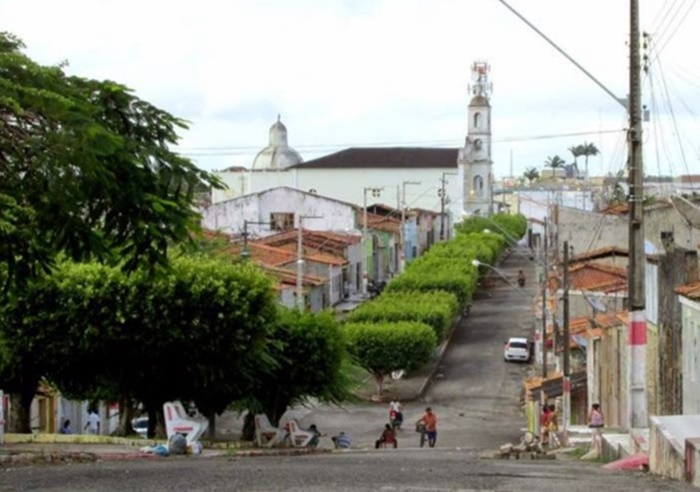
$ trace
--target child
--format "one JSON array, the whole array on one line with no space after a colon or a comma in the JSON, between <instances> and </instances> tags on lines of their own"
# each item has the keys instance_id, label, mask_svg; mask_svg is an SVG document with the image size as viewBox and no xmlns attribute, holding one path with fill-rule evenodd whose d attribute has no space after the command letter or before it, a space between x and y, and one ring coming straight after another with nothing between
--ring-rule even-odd
<instances>
[{"instance_id":1,"label":"child","mask_svg":"<svg viewBox=\"0 0 700 492\"><path fill-rule=\"evenodd\" d=\"M384 429L379 439L375 443L375 449L379 449L379 447L383 445L385 447L388 445L393 445L394 448L397 448L396 432L390 424L386 424Z\"/></svg>"}]
</instances>

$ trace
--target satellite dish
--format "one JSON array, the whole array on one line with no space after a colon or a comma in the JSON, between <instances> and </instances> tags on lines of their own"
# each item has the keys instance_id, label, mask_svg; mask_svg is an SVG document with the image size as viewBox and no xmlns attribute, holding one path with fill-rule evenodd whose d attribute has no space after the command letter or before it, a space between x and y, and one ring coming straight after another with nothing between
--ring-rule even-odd
<instances>
[{"instance_id":1,"label":"satellite dish","mask_svg":"<svg viewBox=\"0 0 700 492\"><path fill-rule=\"evenodd\" d=\"M607 311L607 307L600 301L600 299L589 296L583 296L586 300L592 307L595 311L600 312L605 312Z\"/></svg>"},{"instance_id":2,"label":"satellite dish","mask_svg":"<svg viewBox=\"0 0 700 492\"><path fill-rule=\"evenodd\" d=\"M678 213L685 219L690 226L696 229L700 229L700 207L697 206L681 196L677 195L672 195L670 198L670 202Z\"/></svg>"}]
</instances>

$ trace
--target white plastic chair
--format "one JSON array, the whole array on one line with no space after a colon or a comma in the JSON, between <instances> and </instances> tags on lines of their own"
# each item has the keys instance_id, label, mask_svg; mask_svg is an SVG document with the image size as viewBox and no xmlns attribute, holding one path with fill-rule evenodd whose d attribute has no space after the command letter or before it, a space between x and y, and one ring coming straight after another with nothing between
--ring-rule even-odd
<instances>
[{"instance_id":1,"label":"white plastic chair","mask_svg":"<svg viewBox=\"0 0 700 492\"><path fill-rule=\"evenodd\" d=\"M301 430L296 420L288 420L287 426L289 433L290 440L293 447L306 447L314 436L312 432Z\"/></svg>"},{"instance_id":2,"label":"white plastic chair","mask_svg":"<svg viewBox=\"0 0 700 492\"><path fill-rule=\"evenodd\" d=\"M272 426L266 414L258 414L254 416L256 440L258 447L272 447L283 441L286 435L286 430Z\"/></svg>"},{"instance_id":3,"label":"white plastic chair","mask_svg":"<svg viewBox=\"0 0 700 492\"><path fill-rule=\"evenodd\" d=\"M164 405L164 412L167 436L169 441L174 434L181 434L185 436L188 446L199 440L208 427L208 422L193 420L188 416L181 402L176 401L174 402L166 402Z\"/></svg>"}]
</instances>

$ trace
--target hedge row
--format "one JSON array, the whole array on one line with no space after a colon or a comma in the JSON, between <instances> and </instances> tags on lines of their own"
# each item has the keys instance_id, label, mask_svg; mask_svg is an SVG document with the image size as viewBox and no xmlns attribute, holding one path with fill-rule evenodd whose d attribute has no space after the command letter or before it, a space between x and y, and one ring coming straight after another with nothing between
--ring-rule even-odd
<instances>
[{"instance_id":1,"label":"hedge row","mask_svg":"<svg viewBox=\"0 0 700 492\"><path fill-rule=\"evenodd\" d=\"M521 237L526 231L527 223L524 217L498 214L488 218L472 218L457 226L458 233L454 239L433 245L427 253L411 262L402 274L390 282L379 297L362 305L349 315L345 326L349 351L361 365L374 374L378 382L380 393L382 376L394 369L411 369L428 360L430 355L426 353L426 326L432 329L431 353L437 343L447 335L457 314L470 302L478 281L479 269L472 264L474 260L491 265L495 263L508 245Z\"/></svg>"},{"instance_id":2,"label":"hedge row","mask_svg":"<svg viewBox=\"0 0 700 492\"><path fill-rule=\"evenodd\" d=\"M423 323L402 321L394 323L386 322L360 323L347 323L344 328L349 352L358 360L363 362L363 366L376 376L381 376L396 370L410 370L415 369L429 360L437 343L437 338L433 329L428 325Z\"/></svg>"},{"instance_id":3,"label":"hedge row","mask_svg":"<svg viewBox=\"0 0 700 492\"><path fill-rule=\"evenodd\" d=\"M446 334L459 310L459 304L456 297L449 292L435 290L430 292L411 291L384 293L377 298L360 306L349 315L347 320L351 323L365 322L376 323L408 321L419 322L429 325L434 330L437 340L441 340Z\"/></svg>"}]
</instances>

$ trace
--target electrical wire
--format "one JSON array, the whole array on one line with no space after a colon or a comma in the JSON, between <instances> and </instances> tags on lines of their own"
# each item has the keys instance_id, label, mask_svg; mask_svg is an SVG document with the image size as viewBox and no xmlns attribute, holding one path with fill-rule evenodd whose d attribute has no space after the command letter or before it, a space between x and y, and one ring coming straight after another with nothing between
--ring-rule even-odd
<instances>
[{"instance_id":1,"label":"electrical wire","mask_svg":"<svg viewBox=\"0 0 700 492\"><path fill-rule=\"evenodd\" d=\"M659 34L657 42L660 46L656 50L656 55L651 59L650 64L652 64L656 61L663 50L674 37L692 9L693 9L697 2L697 0L692 0L692 1L672 30L665 40L663 38L667 30ZM683 8L683 6L687 4L688 0L684 0L668 23L667 28L671 26L674 21Z\"/></svg>"},{"instance_id":2,"label":"electrical wire","mask_svg":"<svg viewBox=\"0 0 700 492\"><path fill-rule=\"evenodd\" d=\"M397 147L415 145L428 145L434 147L448 147L459 146L454 140L434 140L432 141L372 142L349 144L325 144L321 145L307 144L295 145L294 149L319 151L358 147ZM244 155L258 152L261 147L243 146L210 146L208 147L182 147L178 149L183 156L194 157L224 156L235 155ZM584 136L599 134L618 133L625 129L600 130L553 134L522 136L514 136L490 139L493 144L561 138Z\"/></svg>"}]
</instances>

